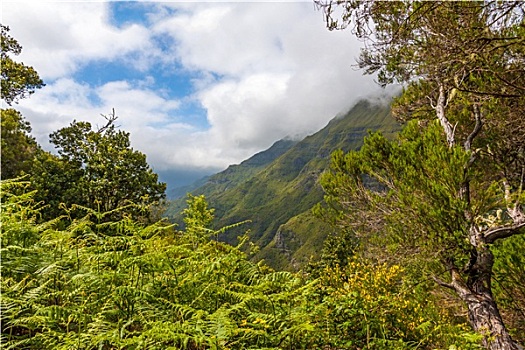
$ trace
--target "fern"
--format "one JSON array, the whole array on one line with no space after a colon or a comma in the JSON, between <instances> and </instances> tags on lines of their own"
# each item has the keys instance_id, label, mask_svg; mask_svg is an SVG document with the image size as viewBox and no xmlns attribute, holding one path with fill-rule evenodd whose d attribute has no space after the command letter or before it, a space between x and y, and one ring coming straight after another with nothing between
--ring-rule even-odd
<instances>
[{"instance_id":1,"label":"fern","mask_svg":"<svg viewBox=\"0 0 525 350\"><path fill-rule=\"evenodd\" d=\"M252 264L242 250L243 240L236 248L210 239L227 230L211 231L198 221L199 215L193 216L193 229L182 232L162 222L147 226L126 218L116 222L106 221L107 215L83 208L87 215L71 220L66 217L43 223L38 222L38 207L32 200L32 194L23 192L25 186L12 181L1 188L16 189L16 193L2 192L2 272L0 301L2 346L6 349L186 349L296 349L321 348L328 344L342 344L350 337L360 337L359 331L348 335L343 327L352 330L364 308L352 295L363 295L361 289L345 290L343 278L354 278L346 271L325 273L319 280L309 281L299 274L271 270L262 263ZM389 306L388 301L392 295L381 290L384 295L378 295L371 313L380 311L379 305Z\"/></svg>"}]
</instances>

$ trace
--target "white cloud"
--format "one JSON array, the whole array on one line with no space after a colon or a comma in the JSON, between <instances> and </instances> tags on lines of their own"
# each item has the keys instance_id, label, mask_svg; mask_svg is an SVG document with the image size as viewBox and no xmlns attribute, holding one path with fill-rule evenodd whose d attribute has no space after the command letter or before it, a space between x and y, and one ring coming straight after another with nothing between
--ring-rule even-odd
<instances>
[{"instance_id":1,"label":"white cloud","mask_svg":"<svg viewBox=\"0 0 525 350\"><path fill-rule=\"evenodd\" d=\"M208 4L190 5L170 4L178 10L178 15L157 19L154 29L158 35L162 34L171 36L176 44L172 52L187 68L219 75L218 79L211 79L206 75L196 94L208 112L209 121L212 127L210 131L218 146L239 157L248 156L254 151L270 146L276 139L291 135L303 136L319 129L333 116L352 105L358 98L366 96L377 87L370 78L364 78L361 73L353 69L352 65L359 52L359 43L347 32L329 32L324 26L321 13L314 11L311 4L286 4L246 3L240 4L223 3L213 6Z\"/></svg>"},{"instance_id":2,"label":"white cloud","mask_svg":"<svg viewBox=\"0 0 525 350\"><path fill-rule=\"evenodd\" d=\"M143 88L133 88L128 81L114 81L106 84L96 89L96 93L104 106L114 108L122 115L127 116L125 120L126 127L132 126L139 127L145 124L162 123L166 122L167 115L172 111L177 109L180 105L179 101L167 100L151 90Z\"/></svg>"},{"instance_id":3,"label":"white cloud","mask_svg":"<svg viewBox=\"0 0 525 350\"><path fill-rule=\"evenodd\" d=\"M11 29L11 34L24 46L20 59L37 70L43 79L57 79L72 74L81 66L91 60L105 60L124 59L130 52L140 52L146 57L152 55L155 51L150 42L150 36L147 28L135 24L119 29L109 25L109 8L108 3L96 2L27 2L6 2L2 3L3 20ZM144 67L142 60L135 60L137 67Z\"/></svg>"},{"instance_id":4,"label":"white cloud","mask_svg":"<svg viewBox=\"0 0 525 350\"><path fill-rule=\"evenodd\" d=\"M282 131L282 126L277 126L282 123L286 124L286 120L282 120L282 112L279 108L285 101L289 76L282 74L256 74L244 77L240 81L228 80L214 85L207 90L202 91L199 97L208 112L208 118L211 125L210 134L215 137L218 143L226 145L228 149L242 148L252 151L264 147L268 140L275 136L276 132Z\"/></svg>"},{"instance_id":5,"label":"white cloud","mask_svg":"<svg viewBox=\"0 0 525 350\"><path fill-rule=\"evenodd\" d=\"M146 153L149 161L156 169L223 167L236 163L267 147L280 138L311 133L322 127L334 116L377 88L370 77L365 77L351 67L359 53L359 45L349 32L329 32L324 25L321 12L315 11L312 3L209 3L187 3L177 2L142 4L149 12L150 23L138 23L117 27L113 26L108 3L59 3L53 2L11 3L3 3L3 21L11 27L11 33L23 46L22 60L36 69L49 85L20 103L20 108L33 127L34 133L44 145L49 133L68 124L74 119L101 123L100 113L108 113L115 107L122 128L131 132L133 146ZM73 80L73 74L88 62L116 62L144 72L142 78L131 81L116 79L91 86ZM153 65L165 68L168 75L178 73L170 70L175 62L179 71L191 77L194 90L191 95L174 100L157 84L162 77L152 76L149 70ZM207 111L208 127L195 124L192 118L185 115L182 108L187 101L197 102Z\"/></svg>"},{"instance_id":6,"label":"white cloud","mask_svg":"<svg viewBox=\"0 0 525 350\"><path fill-rule=\"evenodd\" d=\"M190 69L210 71L220 75L236 76L250 73L255 70L278 71L290 69L280 48L279 37L283 32L286 19L281 8L266 4L242 4L223 3L215 5L203 4L188 6L175 5L180 13L176 16L171 16L160 21L155 25L154 29L157 33L171 36L175 40L174 53L184 66ZM282 4L278 6L289 7L290 4Z\"/></svg>"}]
</instances>

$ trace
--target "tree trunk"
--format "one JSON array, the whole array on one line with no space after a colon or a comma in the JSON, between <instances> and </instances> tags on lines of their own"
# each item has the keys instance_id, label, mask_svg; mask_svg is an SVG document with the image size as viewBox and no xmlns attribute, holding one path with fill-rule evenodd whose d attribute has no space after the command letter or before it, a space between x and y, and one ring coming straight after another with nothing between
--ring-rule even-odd
<instances>
[{"instance_id":1,"label":"tree trunk","mask_svg":"<svg viewBox=\"0 0 525 350\"><path fill-rule=\"evenodd\" d=\"M475 247L472 251L470 261L464 270L466 274L466 281L453 264L449 264L452 277L452 282L447 286L455 290L458 295L467 305L470 324L475 331L483 336L483 345L486 349L493 350L524 350L517 342L512 339L505 326L498 308L492 293L491 282L493 262L493 255L488 245L477 240ZM476 230L477 236L472 238L482 238L478 230L472 229L473 234Z\"/></svg>"},{"instance_id":2,"label":"tree trunk","mask_svg":"<svg viewBox=\"0 0 525 350\"><path fill-rule=\"evenodd\" d=\"M522 350L523 348L516 342L512 339L505 326L492 295L484 293L482 294L476 294L472 293L464 299L468 308L468 314L471 325L476 332L484 336L483 343L484 347L491 350Z\"/></svg>"}]
</instances>

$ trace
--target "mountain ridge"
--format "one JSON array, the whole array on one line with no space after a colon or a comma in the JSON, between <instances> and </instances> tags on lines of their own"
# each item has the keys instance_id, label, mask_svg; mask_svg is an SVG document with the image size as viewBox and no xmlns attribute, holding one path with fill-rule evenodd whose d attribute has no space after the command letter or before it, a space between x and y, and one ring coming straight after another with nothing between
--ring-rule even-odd
<instances>
[{"instance_id":1,"label":"mountain ridge","mask_svg":"<svg viewBox=\"0 0 525 350\"><path fill-rule=\"evenodd\" d=\"M236 166L231 166L223 172L211 176L205 184L194 191L194 195L204 194L210 207L215 208L216 220L216 228L247 220L251 220L249 224L226 232L219 239L235 245L238 236L248 229L250 240L261 248L253 258L257 260L264 259L272 267L291 270L300 268L308 259L317 257L322 247L322 242L331 229L311 214L311 208L322 200L323 192L318 182L319 176L328 168L330 154L337 149L345 151L359 148L369 130L380 130L388 136L395 133L399 128L399 124L391 117L390 106L364 100L359 102L346 113L329 121L325 127L301 140L280 149L281 153L263 151ZM257 158L266 159L264 164L250 168L250 164L256 163ZM172 209L173 221L180 223L183 219ZM177 206L172 208L182 209L184 204L180 198Z\"/></svg>"},{"instance_id":2,"label":"mountain ridge","mask_svg":"<svg viewBox=\"0 0 525 350\"><path fill-rule=\"evenodd\" d=\"M176 218L178 218L180 213L185 207L185 198L188 193L195 195L199 195L203 194L207 197L217 192L221 192L227 190L229 186L234 186L242 181L246 178L249 178L262 169L271 162L281 155L298 142L290 139L282 139L275 142L267 149L257 153L238 164L234 164L222 171L199 179L189 185L176 188L172 192L174 195L170 198L171 202L170 206L166 212L166 216Z\"/></svg>"}]
</instances>

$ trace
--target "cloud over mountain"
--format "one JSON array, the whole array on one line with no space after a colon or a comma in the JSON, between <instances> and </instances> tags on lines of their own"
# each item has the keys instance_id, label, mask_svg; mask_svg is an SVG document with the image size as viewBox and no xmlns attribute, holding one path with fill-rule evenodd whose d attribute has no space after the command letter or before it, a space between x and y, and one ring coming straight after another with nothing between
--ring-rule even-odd
<instances>
[{"instance_id":1,"label":"cloud over mountain","mask_svg":"<svg viewBox=\"0 0 525 350\"><path fill-rule=\"evenodd\" d=\"M76 119L102 123L100 116L115 107L121 127L130 132L133 146L147 154L149 161L157 170L207 168L220 169L244 159L286 136L303 136L319 129L336 114L348 108L359 99L378 89L373 80L352 67L359 52L359 43L347 32L329 32L324 25L322 15L309 2L283 3L254 3L232 2L227 3L155 2L74 3L50 2L8 2L3 5L3 22L11 27L11 33L24 48L19 59L35 67L47 83L46 87L20 103L19 108L33 125L34 135L45 145L48 134Z\"/></svg>"}]
</instances>

